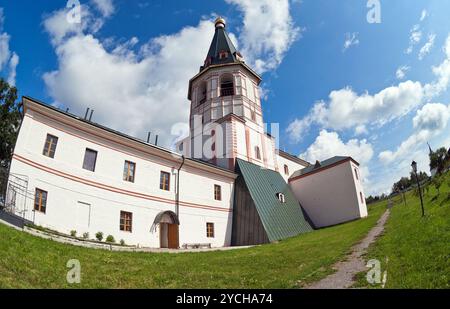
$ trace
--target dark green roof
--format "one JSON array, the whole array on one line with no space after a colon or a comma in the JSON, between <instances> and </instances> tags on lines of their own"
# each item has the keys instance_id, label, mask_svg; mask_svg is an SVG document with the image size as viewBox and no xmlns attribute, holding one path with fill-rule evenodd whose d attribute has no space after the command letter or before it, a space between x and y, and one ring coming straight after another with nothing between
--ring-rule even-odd
<instances>
[{"instance_id":1,"label":"dark green roof","mask_svg":"<svg viewBox=\"0 0 450 309\"><path fill-rule=\"evenodd\" d=\"M228 35L224 27L217 27L216 25L215 33L208 53L205 61L205 65L200 68L200 72L206 68L211 65L227 64L232 63L239 63L237 56L237 51L234 45ZM227 52L227 57L220 60L219 54L223 51Z\"/></svg>"},{"instance_id":2,"label":"dark green roof","mask_svg":"<svg viewBox=\"0 0 450 309\"><path fill-rule=\"evenodd\" d=\"M318 170L337 163L343 161L351 159L351 157L345 156L335 156L333 157L323 161L318 161L314 164L311 165L307 167L297 171L290 177L290 179L305 175L310 173L316 170Z\"/></svg>"},{"instance_id":3,"label":"dark green roof","mask_svg":"<svg viewBox=\"0 0 450 309\"><path fill-rule=\"evenodd\" d=\"M304 216L302 208L282 176L276 171L265 169L252 163L237 158L237 163L238 169L243 178L249 191L268 237L271 242L295 236L302 233L312 231L312 227ZM285 197L285 203L281 203L277 197L277 193L283 193Z\"/></svg>"}]
</instances>

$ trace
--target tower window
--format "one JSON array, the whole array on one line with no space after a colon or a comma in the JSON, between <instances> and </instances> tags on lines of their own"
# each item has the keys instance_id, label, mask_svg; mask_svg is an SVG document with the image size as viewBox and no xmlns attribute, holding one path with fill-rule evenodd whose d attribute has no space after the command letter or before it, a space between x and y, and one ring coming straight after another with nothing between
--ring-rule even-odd
<instances>
[{"instance_id":1,"label":"tower window","mask_svg":"<svg viewBox=\"0 0 450 309\"><path fill-rule=\"evenodd\" d=\"M361 203L364 204L364 198L362 192L360 192L360 195Z\"/></svg>"},{"instance_id":2,"label":"tower window","mask_svg":"<svg viewBox=\"0 0 450 309\"><path fill-rule=\"evenodd\" d=\"M206 81L204 81L200 84L198 97L199 97L198 103L201 104L205 103L207 96L207 85Z\"/></svg>"},{"instance_id":3,"label":"tower window","mask_svg":"<svg viewBox=\"0 0 450 309\"><path fill-rule=\"evenodd\" d=\"M256 112L255 111L251 111L251 117L252 121L256 121Z\"/></svg>"},{"instance_id":4,"label":"tower window","mask_svg":"<svg viewBox=\"0 0 450 309\"><path fill-rule=\"evenodd\" d=\"M226 51L220 51L219 54L219 59L224 59L228 58L228 52Z\"/></svg>"},{"instance_id":5,"label":"tower window","mask_svg":"<svg viewBox=\"0 0 450 309\"><path fill-rule=\"evenodd\" d=\"M255 146L255 155L256 159L260 160L261 158L260 148L257 146Z\"/></svg>"},{"instance_id":6,"label":"tower window","mask_svg":"<svg viewBox=\"0 0 450 309\"><path fill-rule=\"evenodd\" d=\"M220 92L222 97L225 96L230 96L234 95L234 89L233 76L230 74L226 74L221 77L220 86Z\"/></svg>"},{"instance_id":7,"label":"tower window","mask_svg":"<svg viewBox=\"0 0 450 309\"><path fill-rule=\"evenodd\" d=\"M357 180L359 180L358 172L356 168L354 169L355 175Z\"/></svg>"}]
</instances>

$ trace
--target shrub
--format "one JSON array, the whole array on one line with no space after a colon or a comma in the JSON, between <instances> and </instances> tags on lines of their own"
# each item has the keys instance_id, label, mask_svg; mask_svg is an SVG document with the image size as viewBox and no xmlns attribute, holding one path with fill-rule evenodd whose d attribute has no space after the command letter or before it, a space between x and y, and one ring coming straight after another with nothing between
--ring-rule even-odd
<instances>
[{"instance_id":1,"label":"shrub","mask_svg":"<svg viewBox=\"0 0 450 309\"><path fill-rule=\"evenodd\" d=\"M101 232L97 232L95 236L98 241L102 241L103 239L103 233Z\"/></svg>"},{"instance_id":2,"label":"shrub","mask_svg":"<svg viewBox=\"0 0 450 309\"><path fill-rule=\"evenodd\" d=\"M124 240L122 238L120 241L120 245L123 246L127 245L126 244Z\"/></svg>"},{"instance_id":3,"label":"shrub","mask_svg":"<svg viewBox=\"0 0 450 309\"><path fill-rule=\"evenodd\" d=\"M106 242L111 243L115 243L115 240L113 236L112 235L108 235L106 239Z\"/></svg>"},{"instance_id":4,"label":"shrub","mask_svg":"<svg viewBox=\"0 0 450 309\"><path fill-rule=\"evenodd\" d=\"M89 234L90 233L87 232L83 233L82 237L84 238L82 239L89 239Z\"/></svg>"},{"instance_id":5,"label":"shrub","mask_svg":"<svg viewBox=\"0 0 450 309\"><path fill-rule=\"evenodd\" d=\"M71 229L70 234L72 237L76 237L77 231L76 230L72 230Z\"/></svg>"}]
</instances>

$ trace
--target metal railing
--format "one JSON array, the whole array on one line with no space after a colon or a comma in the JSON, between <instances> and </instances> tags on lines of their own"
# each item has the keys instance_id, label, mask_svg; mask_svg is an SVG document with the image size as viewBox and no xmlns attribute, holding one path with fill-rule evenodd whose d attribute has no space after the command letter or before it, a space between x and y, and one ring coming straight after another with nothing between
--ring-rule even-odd
<instances>
[{"instance_id":1,"label":"metal railing","mask_svg":"<svg viewBox=\"0 0 450 309\"><path fill-rule=\"evenodd\" d=\"M221 96L230 96L234 95L234 88L222 88L221 91Z\"/></svg>"}]
</instances>

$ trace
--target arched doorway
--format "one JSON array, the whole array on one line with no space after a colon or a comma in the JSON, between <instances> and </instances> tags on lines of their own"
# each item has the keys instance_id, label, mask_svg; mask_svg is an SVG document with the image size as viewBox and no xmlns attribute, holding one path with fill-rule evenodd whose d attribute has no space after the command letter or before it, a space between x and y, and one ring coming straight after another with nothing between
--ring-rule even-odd
<instances>
[{"instance_id":1,"label":"arched doorway","mask_svg":"<svg viewBox=\"0 0 450 309\"><path fill-rule=\"evenodd\" d=\"M159 224L160 240L160 247L162 248L179 249L179 222L178 218L174 212L170 211L165 211L159 213L155 218L153 225L155 227Z\"/></svg>"}]
</instances>

